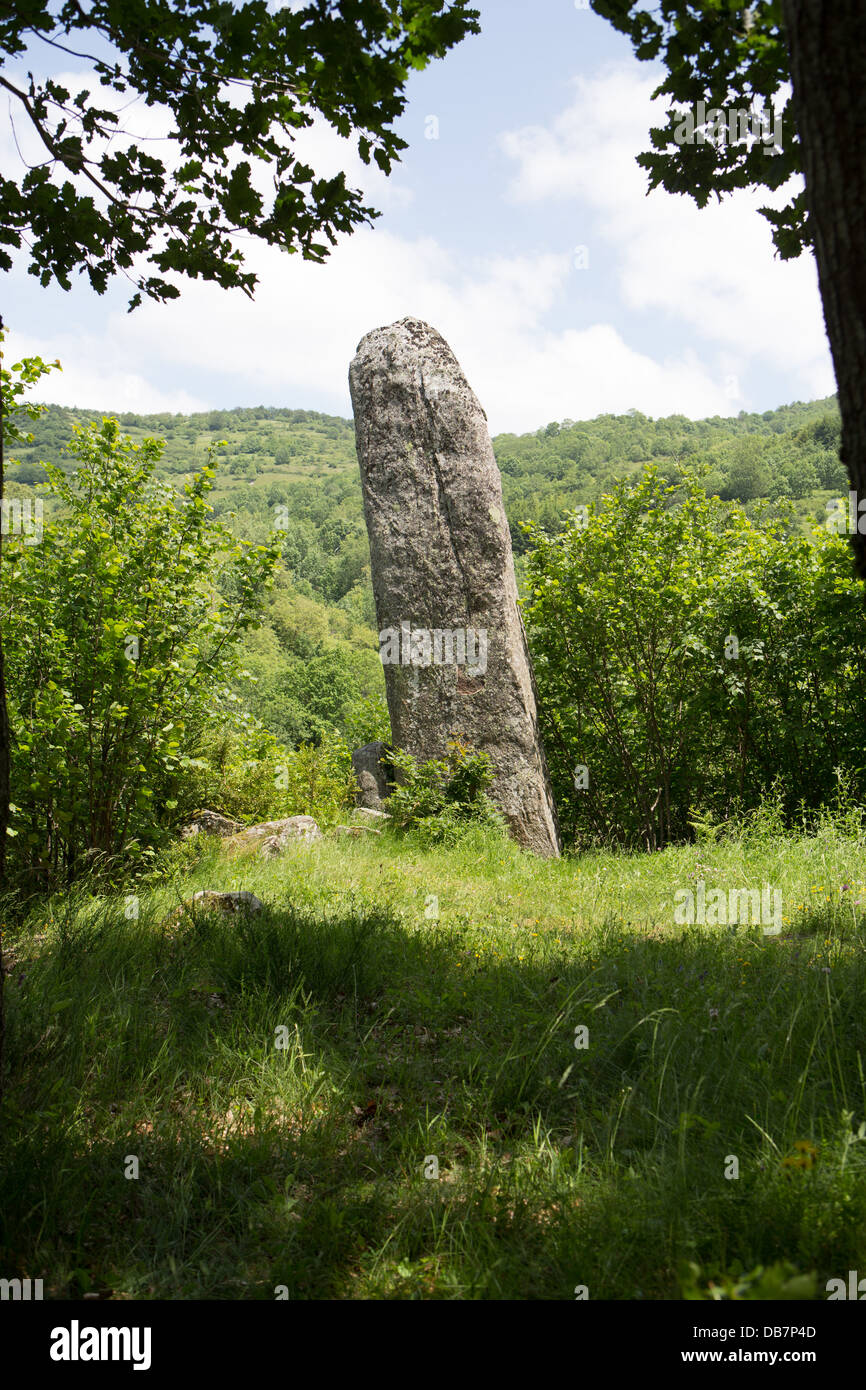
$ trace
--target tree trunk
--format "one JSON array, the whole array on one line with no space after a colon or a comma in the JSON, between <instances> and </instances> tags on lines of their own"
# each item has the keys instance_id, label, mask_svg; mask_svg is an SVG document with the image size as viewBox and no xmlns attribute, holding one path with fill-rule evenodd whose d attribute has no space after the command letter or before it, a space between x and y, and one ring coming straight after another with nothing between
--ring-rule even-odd
<instances>
[{"instance_id":1,"label":"tree trunk","mask_svg":"<svg viewBox=\"0 0 866 1390\"><path fill-rule=\"evenodd\" d=\"M2 636L0 636L0 892L5 885L5 870L7 831L9 816L10 786L10 734L6 701L2 646ZM5 1025L4 992L5 976L2 951L2 926L0 926L0 1101L3 1093L3 1072ZM2 583L2 512L4 462L3 439L3 396L0 388L0 583ZM2 317L0 317L0 335L3 328Z\"/></svg>"},{"instance_id":2,"label":"tree trunk","mask_svg":"<svg viewBox=\"0 0 866 1390\"><path fill-rule=\"evenodd\" d=\"M783 0L782 9L808 202L827 332L834 364L842 422L842 456L856 497L857 532L852 538L857 574L866 579L866 506L861 514L857 506L866 496L866 214L866 105L863 86L866 81L866 9L862 0Z\"/></svg>"}]
</instances>

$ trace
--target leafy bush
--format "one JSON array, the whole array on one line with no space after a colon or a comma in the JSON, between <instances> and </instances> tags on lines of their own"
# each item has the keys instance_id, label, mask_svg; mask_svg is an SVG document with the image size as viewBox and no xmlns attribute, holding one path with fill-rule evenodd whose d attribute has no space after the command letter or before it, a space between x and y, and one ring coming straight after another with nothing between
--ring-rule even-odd
<instances>
[{"instance_id":1,"label":"leafy bush","mask_svg":"<svg viewBox=\"0 0 866 1390\"><path fill-rule=\"evenodd\" d=\"M397 772L397 785L389 797L388 808L395 829L414 832L423 844L455 844L471 829L481 826L504 833L505 821L485 792L493 781L493 767L487 754L472 750L457 741L449 743L446 758L419 763L410 754L399 749L389 756Z\"/></svg>"},{"instance_id":2,"label":"leafy bush","mask_svg":"<svg viewBox=\"0 0 866 1390\"><path fill-rule=\"evenodd\" d=\"M691 836L695 817L718 821L761 805L777 782L786 824L835 796L837 768L847 768L860 799L866 794L861 735L866 716L866 626L861 583L853 578L847 539L817 527L811 537L787 534L781 522L753 522L738 506L707 497L697 473L668 486L654 466L647 466L637 484L619 483L596 511L574 515L556 539L533 530L534 550L528 558L525 612L540 695L540 714L561 822L579 842L613 842L653 849Z\"/></svg>"},{"instance_id":3,"label":"leafy bush","mask_svg":"<svg viewBox=\"0 0 866 1390\"><path fill-rule=\"evenodd\" d=\"M213 517L207 500L215 470L206 465L185 485L182 496L155 477L162 442L148 438L139 446L121 437L116 420L77 430L68 449L79 465L70 475L54 464L46 464L51 490L58 503L39 540L22 535L3 545L4 644L7 650L7 686L14 741L12 764L12 866L31 876L72 878L87 860L139 855L144 847L158 843L182 798L184 781L211 728L225 722L238 702L230 688L242 635L257 624L263 593L271 582L279 554L273 545L242 545Z\"/></svg>"},{"instance_id":4,"label":"leafy bush","mask_svg":"<svg viewBox=\"0 0 866 1390\"><path fill-rule=\"evenodd\" d=\"M206 807L248 824L299 814L312 815L321 825L328 826L340 820L354 799L354 780L350 751L344 740L335 732L320 744L286 750L266 729L245 715L232 730L212 731L201 749L201 756L191 762L184 788L183 814L177 817L180 822L197 807Z\"/></svg>"}]
</instances>

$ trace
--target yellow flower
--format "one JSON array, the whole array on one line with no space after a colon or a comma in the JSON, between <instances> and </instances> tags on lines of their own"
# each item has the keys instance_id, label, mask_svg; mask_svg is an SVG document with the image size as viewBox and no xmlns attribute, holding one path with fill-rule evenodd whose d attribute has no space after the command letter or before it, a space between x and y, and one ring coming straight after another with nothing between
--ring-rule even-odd
<instances>
[{"instance_id":1,"label":"yellow flower","mask_svg":"<svg viewBox=\"0 0 866 1390\"><path fill-rule=\"evenodd\" d=\"M815 1163L818 1153L816 1146L809 1141L795 1141L794 1148L797 1152L782 1160L782 1166L791 1168L810 1169Z\"/></svg>"}]
</instances>

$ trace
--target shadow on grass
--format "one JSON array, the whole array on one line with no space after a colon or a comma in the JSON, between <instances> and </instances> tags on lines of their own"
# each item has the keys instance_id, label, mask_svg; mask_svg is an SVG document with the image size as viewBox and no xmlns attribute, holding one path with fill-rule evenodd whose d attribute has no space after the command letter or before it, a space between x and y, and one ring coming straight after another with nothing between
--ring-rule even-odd
<instances>
[{"instance_id":1,"label":"shadow on grass","mask_svg":"<svg viewBox=\"0 0 866 1390\"><path fill-rule=\"evenodd\" d=\"M584 1285L592 1298L676 1298L683 1262L698 1263L707 1279L783 1259L824 1282L864 1263L866 1187L858 1125L864 1117L864 940L857 931L824 939L819 921L784 939L690 929L675 937L652 937L611 920L582 937L528 940L499 960L469 924L409 926L383 910L301 911L288 906L229 921L201 915L169 939L153 921L126 922L118 910L60 923L33 952L22 937L7 987L9 1074L0 1152L3 1274L42 1277L51 1296L274 1298L280 1286L290 1298L571 1298Z\"/></svg>"}]
</instances>

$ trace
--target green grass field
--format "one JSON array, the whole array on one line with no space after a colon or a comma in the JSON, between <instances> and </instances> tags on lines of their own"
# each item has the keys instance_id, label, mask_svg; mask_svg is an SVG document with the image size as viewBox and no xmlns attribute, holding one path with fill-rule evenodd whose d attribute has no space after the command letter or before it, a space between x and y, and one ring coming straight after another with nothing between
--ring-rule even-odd
<instances>
[{"instance_id":1,"label":"green grass field","mask_svg":"<svg viewBox=\"0 0 866 1390\"><path fill-rule=\"evenodd\" d=\"M829 819L812 835L783 834L759 823L738 837L647 855L590 854L549 864L482 836L456 850L426 851L392 837L301 846L274 863L221 860L209 841L198 864L188 846L137 905L122 898L59 897L7 930L8 1071L0 1182L4 1274L44 1279L46 1297L275 1299L575 1299L655 1300L713 1296L826 1298L825 1281L866 1265L866 1019L864 832ZM702 880L711 887L782 889L783 932L674 925L674 892ZM266 905L258 918L187 917L173 934L159 925L180 899L200 887L251 888Z\"/></svg>"}]
</instances>

